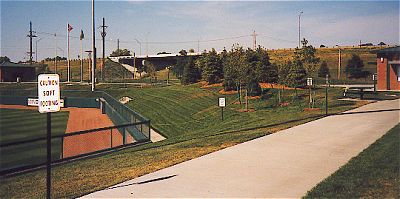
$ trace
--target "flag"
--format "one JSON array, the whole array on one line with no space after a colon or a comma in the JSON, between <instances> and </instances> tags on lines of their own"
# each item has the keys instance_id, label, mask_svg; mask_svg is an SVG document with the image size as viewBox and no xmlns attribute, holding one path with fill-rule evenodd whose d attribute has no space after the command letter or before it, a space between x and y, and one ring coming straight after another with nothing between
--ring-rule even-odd
<instances>
[{"instance_id":1,"label":"flag","mask_svg":"<svg viewBox=\"0 0 400 199\"><path fill-rule=\"evenodd\" d=\"M80 39L81 40L85 39L84 38L84 35L83 30L81 30Z\"/></svg>"},{"instance_id":2,"label":"flag","mask_svg":"<svg viewBox=\"0 0 400 199\"><path fill-rule=\"evenodd\" d=\"M71 32L73 28L68 22L68 32Z\"/></svg>"}]
</instances>

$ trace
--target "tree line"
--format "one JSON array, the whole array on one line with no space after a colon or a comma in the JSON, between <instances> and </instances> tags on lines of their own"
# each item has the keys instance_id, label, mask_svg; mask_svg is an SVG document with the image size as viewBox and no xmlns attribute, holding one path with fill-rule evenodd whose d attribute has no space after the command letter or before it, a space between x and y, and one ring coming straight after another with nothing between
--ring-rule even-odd
<instances>
[{"instance_id":1,"label":"tree line","mask_svg":"<svg viewBox=\"0 0 400 199\"><path fill-rule=\"evenodd\" d=\"M255 49L245 48L237 44L233 45L229 51L225 50L218 54L215 49L208 51L204 51L201 56L196 57L192 56L188 56L185 50L180 51L181 56L177 57L177 62L171 69L184 85L195 83L201 81L205 81L209 84L222 83L226 91L233 90L246 89L249 95L259 95L261 91L259 84L260 82L269 83L278 83L286 86L295 88L304 87L307 81L307 77L321 77L330 76L329 68L324 60L321 64L321 59L316 56L316 48L308 44L307 40L303 38L301 48L295 48L293 57L282 64L275 64L270 62L270 58L266 49L260 46ZM346 67L346 73L349 78L360 78L368 76L369 72L363 70L363 62L358 55L353 54Z\"/></svg>"}]
</instances>

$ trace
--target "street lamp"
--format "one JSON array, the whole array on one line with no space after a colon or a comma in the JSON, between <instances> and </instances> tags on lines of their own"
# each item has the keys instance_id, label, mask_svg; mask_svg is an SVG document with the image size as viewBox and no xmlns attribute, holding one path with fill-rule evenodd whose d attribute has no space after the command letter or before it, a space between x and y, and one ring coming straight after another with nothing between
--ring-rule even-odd
<instances>
[{"instance_id":1,"label":"street lamp","mask_svg":"<svg viewBox=\"0 0 400 199\"><path fill-rule=\"evenodd\" d=\"M339 51L338 56L338 72L337 79L340 79L341 71L341 49L339 45L335 45L338 47L338 53Z\"/></svg>"},{"instance_id":2,"label":"street lamp","mask_svg":"<svg viewBox=\"0 0 400 199\"><path fill-rule=\"evenodd\" d=\"M139 44L140 48L140 55L142 55L141 44L141 42L137 39L134 40Z\"/></svg>"},{"instance_id":3,"label":"street lamp","mask_svg":"<svg viewBox=\"0 0 400 199\"><path fill-rule=\"evenodd\" d=\"M148 36L150 33L151 32L147 32L146 37L146 56L148 56Z\"/></svg>"},{"instance_id":4,"label":"street lamp","mask_svg":"<svg viewBox=\"0 0 400 199\"><path fill-rule=\"evenodd\" d=\"M38 59L37 61L38 57L37 54L38 56L38 51L37 46L38 42L44 38L38 38L40 39L36 40L35 45L35 50L36 54L35 52L36 56L36 62L38 62Z\"/></svg>"},{"instance_id":5,"label":"street lamp","mask_svg":"<svg viewBox=\"0 0 400 199\"><path fill-rule=\"evenodd\" d=\"M298 36L299 38L298 39L299 43L298 48L300 48L301 37L300 30L300 24L301 14L303 14L303 12L302 10L299 14L298 26L299 24L298 31L299 35Z\"/></svg>"}]
</instances>

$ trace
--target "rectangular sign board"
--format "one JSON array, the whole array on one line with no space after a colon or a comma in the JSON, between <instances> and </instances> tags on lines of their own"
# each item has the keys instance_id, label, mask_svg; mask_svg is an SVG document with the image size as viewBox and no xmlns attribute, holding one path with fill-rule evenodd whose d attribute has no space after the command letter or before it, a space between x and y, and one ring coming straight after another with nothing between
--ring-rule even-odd
<instances>
[{"instance_id":1,"label":"rectangular sign board","mask_svg":"<svg viewBox=\"0 0 400 199\"><path fill-rule=\"evenodd\" d=\"M39 105L39 101L38 98L28 98L27 103L28 106L37 106ZM60 107L63 108L64 106L64 99L61 98L60 101Z\"/></svg>"},{"instance_id":2,"label":"rectangular sign board","mask_svg":"<svg viewBox=\"0 0 400 199\"><path fill-rule=\"evenodd\" d=\"M38 77L38 108L40 113L54 112L58 112L60 109L60 87L59 83L60 83L58 74L40 74Z\"/></svg>"},{"instance_id":3,"label":"rectangular sign board","mask_svg":"<svg viewBox=\"0 0 400 199\"><path fill-rule=\"evenodd\" d=\"M219 107L225 107L225 98L219 98Z\"/></svg>"},{"instance_id":4,"label":"rectangular sign board","mask_svg":"<svg viewBox=\"0 0 400 199\"><path fill-rule=\"evenodd\" d=\"M312 86L313 85L312 78L307 78L307 86Z\"/></svg>"}]
</instances>

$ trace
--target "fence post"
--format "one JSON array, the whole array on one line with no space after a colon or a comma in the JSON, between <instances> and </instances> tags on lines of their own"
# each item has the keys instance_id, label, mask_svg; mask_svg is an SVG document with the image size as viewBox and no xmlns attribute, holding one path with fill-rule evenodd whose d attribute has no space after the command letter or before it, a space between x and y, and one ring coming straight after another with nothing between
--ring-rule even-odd
<instances>
[{"instance_id":1,"label":"fence post","mask_svg":"<svg viewBox=\"0 0 400 199\"><path fill-rule=\"evenodd\" d=\"M127 144L126 143L126 136L125 127L123 127L123 134L122 132L123 136L123 145Z\"/></svg>"},{"instance_id":2,"label":"fence post","mask_svg":"<svg viewBox=\"0 0 400 199\"><path fill-rule=\"evenodd\" d=\"M62 137L61 140L61 159L63 159L63 149L64 137Z\"/></svg>"},{"instance_id":3,"label":"fence post","mask_svg":"<svg viewBox=\"0 0 400 199\"><path fill-rule=\"evenodd\" d=\"M151 142L151 131L150 120L148 120L148 125L149 129L148 127L149 130L148 135L149 135L149 139Z\"/></svg>"},{"instance_id":4,"label":"fence post","mask_svg":"<svg viewBox=\"0 0 400 199\"><path fill-rule=\"evenodd\" d=\"M110 136L111 140L110 138L111 142L110 145L111 143L111 149L113 146L113 141L112 128L111 129L110 133L111 131Z\"/></svg>"}]
</instances>

